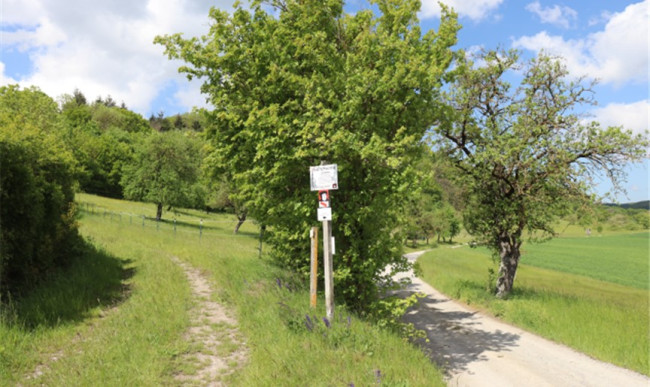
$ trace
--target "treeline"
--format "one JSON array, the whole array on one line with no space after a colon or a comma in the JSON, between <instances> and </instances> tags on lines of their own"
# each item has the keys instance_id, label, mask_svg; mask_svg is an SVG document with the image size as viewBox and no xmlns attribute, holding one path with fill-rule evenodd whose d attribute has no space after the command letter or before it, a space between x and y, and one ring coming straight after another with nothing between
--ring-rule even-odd
<instances>
[{"instance_id":1,"label":"treeline","mask_svg":"<svg viewBox=\"0 0 650 387\"><path fill-rule=\"evenodd\" d=\"M162 113L148 120L129 110L123 103L119 105L110 97L98 98L90 104L80 90L59 97L58 102L35 87L21 89L16 85L0 87L0 294L19 293L60 266L64 266L79 250L81 244L77 232L74 192L81 191L111 197L148 201L157 204L157 217L161 218L163 206L181 206L204 208L210 199L221 195L208 195L210 182L201 175L204 143L203 137L204 123L198 111L166 118ZM229 203L226 199L213 200L212 206L227 210Z\"/></svg>"}]
</instances>

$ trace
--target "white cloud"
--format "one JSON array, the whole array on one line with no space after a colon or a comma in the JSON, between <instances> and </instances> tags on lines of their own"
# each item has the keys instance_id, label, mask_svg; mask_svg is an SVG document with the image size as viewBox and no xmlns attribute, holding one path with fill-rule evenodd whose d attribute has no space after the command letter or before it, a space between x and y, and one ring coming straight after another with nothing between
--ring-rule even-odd
<instances>
[{"instance_id":1,"label":"white cloud","mask_svg":"<svg viewBox=\"0 0 650 387\"><path fill-rule=\"evenodd\" d=\"M601 108L596 109L591 112L594 117L593 119L601 123L604 127L611 126L622 126L626 129L631 130L635 133L642 133L650 128L650 119L649 115L650 109L650 100L644 100L628 104L618 103L611 103Z\"/></svg>"},{"instance_id":2,"label":"white cloud","mask_svg":"<svg viewBox=\"0 0 650 387\"><path fill-rule=\"evenodd\" d=\"M53 97L79 89L91 100L98 96L111 95L118 103L124 101L130 108L143 114L149 114L153 108L151 104L161 90L172 80L179 84L178 103L190 108L186 103L202 100L197 86L186 86L186 78L176 72L181 63L168 60L163 54L163 47L153 44L154 36L182 32L186 37L204 35L209 29L208 12L211 6L230 8L232 0L150 0L146 1L118 0L99 2L80 0L51 1L45 0L3 0L3 49L17 49L28 53L35 72L18 80L22 86L35 85ZM6 84L13 80L5 76L3 64L1 84Z\"/></svg>"},{"instance_id":3,"label":"white cloud","mask_svg":"<svg viewBox=\"0 0 650 387\"><path fill-rule=\"evenodd\" d=\"M650 22L650 13L649 0L628 6L623 12L613 14L602 31L591 34L583 39L566 40L560 36L552 36L544 31L532 36L525 36L515 40L512 46L533 51L543 50L564 57L569 70L573 75L586 75L600 79L604 83L619 85L629 82L648 82L648 26Z\"/></svg>"},{"instance_id":4,"label":"white cloud","mask_svg":"<svg viewBox=\"0 0 650 387\"><path fill-rule=\"evenodd\" d=\"M536 1L528 4L525 9L536 14L536 15L540 17L541 22L556 25L565 28L569 28L573 22L577 19L577 12L570 7L555 5L552 7L543 8L539 2L540 1Z\"/></svg>"},{"instance_id":5,"label":"white cloud","mask_svg":"<svg viewBox=\"0 0 650 387\"><path fill-rule=\"evenodd\" d=\"M485 18L488 14L496 9L504 0L443 0L441 2L454 9L458 13L459 17L468 17L473 20L477 21ZM422 19L440 16L441 12L438 0L422 0L421 10L419 16Z\"/></svg>"}]
</instances>

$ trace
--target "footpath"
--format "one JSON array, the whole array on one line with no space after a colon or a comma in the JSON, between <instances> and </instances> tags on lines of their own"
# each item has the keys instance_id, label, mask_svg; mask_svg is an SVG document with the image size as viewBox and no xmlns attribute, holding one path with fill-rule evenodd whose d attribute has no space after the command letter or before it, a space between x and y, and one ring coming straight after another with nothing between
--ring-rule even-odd
<instances>
[{"instance_id":1,"label":"footpath","mask_svg":"<svg viewBox=\"0 0 650 387\"><path fill-rule=\"evenodd\" d=\"M650 387L650 378L632 371L593 359L568 347L558 344L474 311L442 294L409 272L396 275L394 279L410 277L412 282L399 292L405 296L414 293L422 293L426 295L419 304L407 313L404 319L427 333L429 341L421 343L433 361L443 368L449 386L600 386ZM415 261L423 252L415 252L405 256L411 261Z\"/></svg>"}]
</instances>

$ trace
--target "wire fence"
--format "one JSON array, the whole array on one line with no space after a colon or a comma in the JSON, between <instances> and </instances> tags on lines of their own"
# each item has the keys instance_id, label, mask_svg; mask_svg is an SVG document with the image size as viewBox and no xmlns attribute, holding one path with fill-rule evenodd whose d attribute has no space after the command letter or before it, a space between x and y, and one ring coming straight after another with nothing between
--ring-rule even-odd
<instances>
[{"instance_id":1,"label":"wire fence","mask_svg":"<svg viewBox=\"0 0 650 387\"><path fill-rule=\"evenodd\" d=\"M234 234L234 228L238 221L236 220L218 220L206 218L193 219L187 220L180 220L176 219L176 214L172 214L172 218L167 218L158 220L153 217L148 217L143 214L137 214L126 212L117 212L96 204L87 202L77 202L77 208L82 215L100 217L107 221L118 223L131 226L137 226L143 229L154 229L160 232L172 233L176 235L192 236L196 237L200 240L206 237L215 238L225 238L260 237L259 231L253 230L252 232L250 226ZM247 222L254 223L252 220Z\"/></svg>"}]
</instances>

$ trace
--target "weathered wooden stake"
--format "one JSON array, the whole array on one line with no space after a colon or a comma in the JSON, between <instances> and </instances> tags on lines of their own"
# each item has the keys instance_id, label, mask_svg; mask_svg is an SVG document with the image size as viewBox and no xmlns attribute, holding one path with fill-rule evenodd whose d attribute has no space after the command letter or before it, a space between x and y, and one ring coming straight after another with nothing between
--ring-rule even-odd
<instances>
[{"instance_id":1,"label":"weathered wooden stake","mask_svg":"<svg viewBox=\"0 0 650 387\"><path fill-rule=\"evenodd\" d=\"M311 240L311 261L310 284L310 307L315 308L317 304L317 283L318 261L318 237L319 227L312 227L310 234Z\"/></svg>"},{"instance_id":2,"label":"weathered wooden stake","mask_svg":"<svg viewBox=\"0 0 650 387\"><path fill-rule=\"evenodd\" d=\"M333 321L334 313L333 264L332 260L331 241L332 234L331 227L331 221L327 220L322 222L323 226L323 236L324 268L325 290L326 316L327 315L328 320Z\"/></svg>"}]
</instances>

